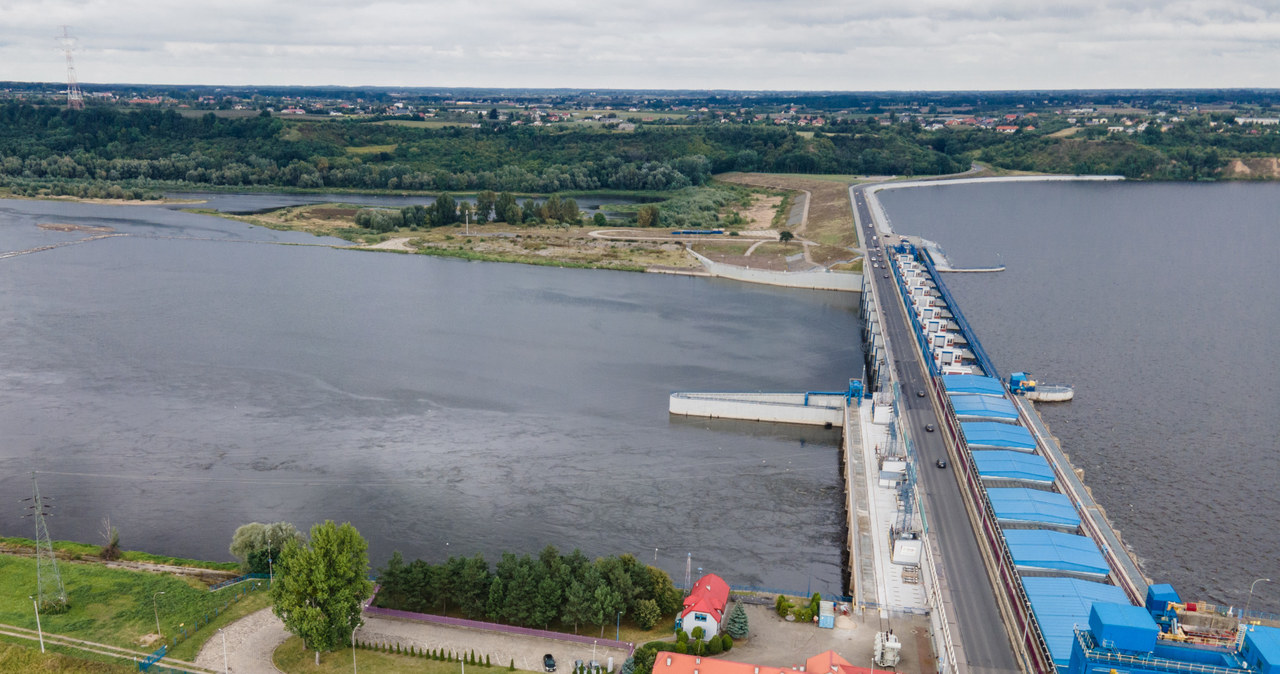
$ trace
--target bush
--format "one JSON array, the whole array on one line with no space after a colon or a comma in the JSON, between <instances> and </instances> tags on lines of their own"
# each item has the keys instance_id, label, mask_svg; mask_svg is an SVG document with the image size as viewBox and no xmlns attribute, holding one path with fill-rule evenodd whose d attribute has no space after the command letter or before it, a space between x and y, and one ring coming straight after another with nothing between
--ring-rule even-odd
<instances>
[{"instance_id":1,"label":"bush","mask_svg":"<svg viewBox=\"0 0 1280 674\"><path fill-rule=\"evenodd\" d=\"M721 635L721 643L722 651L728 653L733 647L734 641L730 634L726 633Z\"/></svg>"},{"instance_id":2,"label":"bush","mask_svg":"<svg viewBox=\"0 0 1280 674\"><path fill-rule=\"evenodd\" d=\"M649 630L653 628L661 618L661 612L656 601L652 599L643 599L637 602L635 621L637 626L644 630Z\"/></svg>"},{"instance_id":3,"label":"bush","mask_svg":"<svg viewBox=\"0 0 1280 674\"><path fill-rule=\"evenodd\" d=\"M719 636L713 636L708 643L706 648L707 654L712 656L719 655L722 651L722 643Z\"/></svg>"}]
</instances>

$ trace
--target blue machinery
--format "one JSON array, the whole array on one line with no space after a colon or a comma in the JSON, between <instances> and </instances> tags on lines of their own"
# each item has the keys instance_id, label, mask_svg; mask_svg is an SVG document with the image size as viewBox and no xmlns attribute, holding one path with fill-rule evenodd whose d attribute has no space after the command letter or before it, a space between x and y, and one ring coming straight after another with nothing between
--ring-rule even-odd
<instances>
[{"instance_id":1,"label":"blue machinery","mask_svg":"<svg viewBox=\"0 0 1280 674\"><path fill-rule=\"evenodd\" d=\"M861 403L863 395L863 383L859 380L853 380L851 379L847 390L834 392L814 391L809 391L805 393L804 402L804 406L809 406L809 399L811 395L827 395L844 396L846 406L849 406L855 398Z\"/></svg>"}]
</instances>

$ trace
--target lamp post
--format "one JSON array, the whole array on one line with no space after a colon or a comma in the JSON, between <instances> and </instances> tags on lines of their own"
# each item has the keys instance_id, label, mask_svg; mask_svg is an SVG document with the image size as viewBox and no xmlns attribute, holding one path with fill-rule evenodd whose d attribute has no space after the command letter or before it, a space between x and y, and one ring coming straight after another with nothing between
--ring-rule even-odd
<instances>
[{"instance_id":1,"label":"lamp post","mask_svg":"<svg viewBox=\"0 0 1280 674\"><path fill-rule=\"evenodd\" d=\"M40 620L38 602L33 595L28 597L32 600L35 613L40 644L42 653L45 653L45 648Z\"/></svg>"},{"instance_id":2,"label":"lamp post","mask_svg":"<svg viewBox=\"0 0 1280 674\"><path fill-rule=\"evenodd\" d=\"M460 655L459 658L461 669L462 674L465 674L465 661L464 657Z\"/></svg>"},{"instance_id":3,"label":"lamp post","mask_svg":"<svg viewBox=\"0 0 1280 674\"><path fill-rule=\"evenodd\" d=\"M271 587L273 583L273 555L272 544L273 544L271 535L268 532L268 550L269 576L269 587Z\"/></svg>"},{"instance_id":4,"label":"lamp post","mask_svg":"<svg viewBox=\"0 0 1280 674\"><path fill-rule=\"evenodd\" d=\"M1258 578L1251 585L1249 595L1244 610L1241 615L1242 615L1243 621L1247 623L1248 619L1247 613L1249 605L1251 602L1252 595L1255 587L1258 582L1273 582L1268 578Z\"/></svg>"},{"instance_id":5,"label":"lamp post","mask_svg":"<svg viewBox=\"0 0 1280 674\"><path fill-rule=\"evenodd\" d=\"M153 611L155 616L157 632L157 635L163 638L158 617L158 613L157 596L166 593L163 591L158 591L153 594Z\"/></svg>"},{"instance_id":6,"label":"lamp post","mask_svg":"<svg viewBox=\"0 0 1280 674\"><path fill-rule=\"evenodd\" d=\"M224 674L229 674L229 664L227 651L226 638L225 633L222 628L218 628L218 632L222 637L222 643L224 654Z\"/></svg>"},{"instance_id":7,"label":"lamp post","mask_svg":"<svg viewBox=\"0 0 1280 674\"><path fill-rule=\"evenodd\" d=\"M615 641L620 641L620 618L623 612L618 612L617 615L616 622Z\"/></svg>"},{"instance_id":8,"label":"lamp post","mask_svg":"<svg viewBox=\"0 0 1280 674\"><path fill-rule=\"evenodd\" d=\"M354 635L355 628L353 627L351 635L352 648L353 656L353 674L357 674L356 651L356 641Z\"/></svg>"}]
</instances>

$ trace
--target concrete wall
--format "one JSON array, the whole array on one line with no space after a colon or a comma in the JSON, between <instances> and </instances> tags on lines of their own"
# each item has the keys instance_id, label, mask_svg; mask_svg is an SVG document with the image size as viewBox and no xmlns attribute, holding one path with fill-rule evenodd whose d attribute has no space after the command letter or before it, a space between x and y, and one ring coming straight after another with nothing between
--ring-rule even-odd
<instances>
[{"instance_id":1,"label":"concrete wall","mask_svg":"<svg viewBox=\"0 0 1280 674\"><path fill-rule=\"evenodd\" d=\"M843 395L811 395L808 406L804 406L804 393L672 393L669 402L669 413L678 415L814 425L839 425L844 423L845 407Z\"/></svg>"},{"instance_id":2,"label":"concrete wall","mask_svg":"<svg viewBox=\"0 0 1280 674\"><path fill-rule=\"evenodd\" d=\"M703 265L706 270L713 276L746 282L797 288L861 292L862 282L862 274L848 272L835 272L826 270L794 272L754 269L715 262L695 252L690 251Z\"/></svg>"}]
</instances>

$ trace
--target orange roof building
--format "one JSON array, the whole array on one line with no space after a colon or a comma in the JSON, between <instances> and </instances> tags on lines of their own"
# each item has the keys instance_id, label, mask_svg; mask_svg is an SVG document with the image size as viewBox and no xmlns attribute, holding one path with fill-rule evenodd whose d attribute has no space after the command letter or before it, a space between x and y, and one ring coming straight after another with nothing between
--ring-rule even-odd
<instances>
[{"instance_id":1,"label":"orange roof building","mask_svg":"<svg viewBox=\"0 0 1280 674\"><path fill-rule=\"evenodd\" d=\"M854 666L834 651L829 651L808 658L802 668L783 668L757 665L707 657L662 652L657 655L653 669L653 674L796 674L802 670L805 674L890 674L881 670Z\"/></svg>"}]
</instances>

